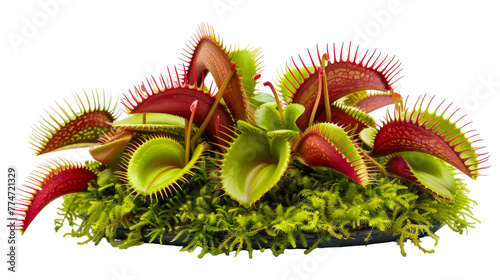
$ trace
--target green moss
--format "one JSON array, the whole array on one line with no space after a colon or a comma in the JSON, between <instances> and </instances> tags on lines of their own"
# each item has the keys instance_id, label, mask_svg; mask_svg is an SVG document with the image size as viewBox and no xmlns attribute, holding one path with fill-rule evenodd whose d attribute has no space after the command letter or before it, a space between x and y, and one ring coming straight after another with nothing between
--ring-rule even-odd
<instances>
[{"instance_id":1,"label":"green moss","mask_svg":"<svg viewBox=\"0 0 500 280\"><path fill-rule=\"evenodd\" d=\"M56 232L66 223L73 229L67 235L85 239L82 243L93 242L97 245L104 238L114 247L125 248L141 244L145 241L151 242L167 233L176 235L175 240L184 240L187 244L180 250L191 252L201 246L200 257L208 253L215 255L235 251L247 250L251 258L253 248L270 248L277 257L287 248L299 245L307 248L306 253L310 252L323 240L334 238L347 238L354 229L371 229L399 236L400 251L405 256L404 241L409 240L425 252L434 252L420 247L418 235L424 232L438 242L438 237L428 229L438 223L446 225L460 234L477 222L471 211L475 202L467 197L468 191L460 180L456 180L459 186L454 203L439 200L412 183L378 176L376 182L365 188L335 171L309 168L296 162L275 188L266 194L249 209L243 207L222 192L216 179L208 179L217 176L205 170L216 170L213 160L200 163L200 168L189 184L183 184L181 190L162 201L134 199L126 191L127 187L111 176L109 170L100 170L104 167L94 162L86 164L101 174L97 182L90 184L88 192L66 195L59 214L61 218L56 220ZM125 240L115 241L117 227L122 227L129 231ZM318 237L317 242L311 245L306 242L305 234L312 234Z\"/></svg>"}]
</instances>

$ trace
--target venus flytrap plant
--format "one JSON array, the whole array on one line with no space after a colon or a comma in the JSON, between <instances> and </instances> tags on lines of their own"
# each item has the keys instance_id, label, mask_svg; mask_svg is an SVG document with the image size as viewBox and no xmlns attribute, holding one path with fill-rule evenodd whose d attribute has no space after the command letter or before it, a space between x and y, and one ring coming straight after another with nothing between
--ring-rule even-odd
<instances>
[{"instance_id":1,"label":"venus flytrap plant","mask_svg":"<svg viewBox=\"0 0 500 280\"><path fill-rule=\"evenodd\" d=\"M127 182L131 186L126 190L136 194L134 199L140 196L146 197L149 196L152 202L154 196L158 201L158 195L167 197L172 195L172 189L181 188L178 182L187 182L185 175L194 175L191 169L196 168L195 164L200 159L202 154L207 147L205 143L200 144L194 151L192 156L189 158L189 149L185 150L178 142L165 135L145 135L132 145L128 149L124 155L124 162L127 162L123 166L124 171L118 171L117 175L122 181Z\"/></svg>"},{"instance_id":2,"label":"venus flytrap plant","mask_svg":"<svg viewBox=\"0 0 500 280\"><path fill-rule=\"evenodd\" d=\"M343 56L344 48L342 44L339 57L336 54L336 49L334 44L333 49L333 55L334 61L327 60L323 71L326 76L329 101L332 102L350 94L362 91L372 90L383 91L388 91L392 89L392 84L399 80L397 77L400 71L398 62L393 62L395 58L389 59L387 55L384 59L380 60L381 53L372 52L370 56L367 50L360 60L358 54L358 48L356 48L354 55L351 57L351 45L349 45L346 60ZM314 108L315 97L318 90L319 76L320 67L317 67L309 51L309 56L312 64L312 68L305 65L304 61L298 56L304 68L298 68L294 60L292 59L295 68L290 69L285 73L281 79L282 83L281 87L284 98L294 103L303 104L307 109L297 122L297 124L301 130L305 128ZM324 102L321 98L318 108L324 107Z\"/></svg>"},{"instance_id":3,"label":"venus flytrap plant","mask_svg":"<svg viewBox=\"0 0 500 280\"><path fill-rule=\"evenodd\" d=\"M106 134L102 137L98 139L101 143L95 144L90 147L89 150L90 155L96 160L105 164L111 168L117 169L119 165L121 160L121 156L127 145L131 140L133 136L133 133L122 131L112 132Z\"/></svg>"},{"instance_id":4,"label":"venus flytrap plant","mask_svg":"<svg viewBox=\"0 0 500 280\"><path fill-rule=\"evenodd\" d=\"M59 103L55 103L60 110L50 108L59 118L55 117L47 111L52 122L45 119L36 126L31 137L31 143L36 154L39 155L58 150L82 147L88 147L95 143L102 133L109 131L111 123L116 119L115 106L111 107L111 99L107 100L105 95L100 96L92 92L91 100L85 92L83 101L78 95L75 95L75 100L79 110L73 110L68 104L66 100L64 100L70 112L67 112Z\"/></svg>"},{"instance_id":5,"label":"venus flytrap plant","mask_svg":"<svg viewBox=\"0 0 500 280\"><path fill-rule=\"evenodd\" d=\"M33 173L28 178L23 190L19 194L20 198L17 203L19 211L24 212L23 218L18 225L20 230L23 234L34 219L42 209L52 201L57 198L64 195L77 192L83 192L87 190L90 184L93 184L97 178L96 172L85 166L62 159L58 161L52 160L40 165L38 170Z\"/></svg>"},{"instance_id":6,"label":"venus flytrap plant","mask_svg":"<svg viewBox=\"0 0 500 280\"><path fill-rule=\"evenodd\" d=\"M228 83L224 99L235 120L251 120L251 113L245 100L246 92L245 87L251 90L254 83L250 78L257 74L259 70L259 51L245 50L232 51L227 49L220 41L211 26L202 25L195 37L190 43L189 49L184 55L187 68L184 74L184 82L188 84L195 84L199 86L203 83L204 79L208 73L211 73L217 86L221 87L227 74L231 69L235 62L241 62L240 66L245 67L236 75L234 75ZM245 80L249 84L244 84ZM234 57L235 61L231 61ZM250 96L253 93L249 92Z\"/></svg>"},{"instance_id":7,"label":"venus flytrap plant","mask_svg":"<svg viewBox=\"0 0 500 280\"><path fill-rule=\"evenodd\" d=\"M129 115L118 120L109 98L94 95L76 98L79 110L67 109L53 110L60 119L50 115L51 121L43 120L31 138L37 155L68 148L89 147L89 153L95 160L84 165L71 163L64 160L51 161L30 176L17 210L25 215L19 219L19 229L24 232L42 208L55 198L65 196L63 220L56 223L58 229L65 220L79 228L70 234L80 237L86 236L97 244L104 237L114 245L124 248L142 243L142 236L146 234L150 242L168 233L175 235L174 241L184 238L185 250L191 251L202 246L202 255L208 252L214 254L268 247L277 255L290 246L295 248L302 244L308 253L326 239L348 237L352 231L366 228L399 236L402 249L404 239L409 238L418 246L419 234L424 232L436 238L429 228L436 223L446 224L459 233L472 224L464 218L472 218L470 200L462 182L453 175L459 171L476 180L488 157L487 153L479 154L473 130L462 131L467 124L460 126L443 112L429 109L431 101L425 104L422 96L411 109L393 87L400 78L400 63L375 51L358 53L358 48L335 46L322 55L317 46L317 61L309 51L309 65L299 56L291 61L278 79L279 94L270 82L262 83L273 95L255 90L262 70L260 49L225 47L211 26L202 25L185 52L184 66L167 71L167 77L151 78L125 95L121 101ZM369 113L393 103L395 108L380 125ZM219 90L214 94L205 85L205 79L210 72ZM115 241L118 225L130 231L123 242ZM305 234L315 234L319 238L312 244L307 244ZM73 221L82 218L80 226Z\"/></svg>"},{"instance_id":8,"label":"venus flytrap plant","mask_svg":"<svg viewBox=\"0 0 500 280\"><path fill-rule=\"evenodd\" d=\"M307 165L314 167L327 167L341 172L363 186L366 186L369 182L369 174L368 161L364 160L363 155L357 146L353 143L351 138L348 133L342 127L329 123L319 123L308 128L301 137L295 148L301 161Z\"/></svg>"},{"instance_id":9,"label":"venus flytrap plant","mask_svg":"<svg viewBox=\"0 0 500 280\"><path fill-rule=\"evenodd\" d=\"M221 165L221 179L223 191L244 206L248 207L252 205L273 187L275 186L287 170L291 156L290 149L290 144L285 137L277 135L271 138L262 132L252 131L245 131L238 135L228 148Z\"/></svg>"},{"instance_id":10,"label":"venus flytrap plant","mask_svg":"<svg viewBox=\"0 0 500 280\"><path fill-rule=\"evenodd\" d=\"M203 122L201 124L200 128L193 137L191 144L193 146L198 138L199 138L206 128L208 124L213 118L215 114L219 104L222 99L223 98L227 88L232 79L233 75L236 70L236 64L233 64L229 72L224 80L221 85L221 88L217 94L215 99ZM216 117L216 131L220 131L220 117L218 114Z\"/></svg>"}]
</instances>

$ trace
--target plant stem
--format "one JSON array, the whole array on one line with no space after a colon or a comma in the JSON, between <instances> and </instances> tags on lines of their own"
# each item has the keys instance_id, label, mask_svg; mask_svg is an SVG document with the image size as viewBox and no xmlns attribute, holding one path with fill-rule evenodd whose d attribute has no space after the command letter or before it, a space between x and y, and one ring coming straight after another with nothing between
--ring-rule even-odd
<instances>
[{"instance_id":1,"label":"plant stem","mask_svg":"<svg viewBox=\"0 0 500 280\"><path fill-rule=\"evenodd\" d=\"M329 98L328 87L326 78L326 74L324 74L323 77L323 89L324 99L326 118L327 122L331 122L332 121L331 112L330 102ZM322 58L321 64L321 68L325 71L325 64L328 59L329 61L329 58L327 54L324 54Z\"/></svg>"},{"instance_id":2,"label":"plant stem","mask_svg":"<svg viewBox=\"0 0 500 280\"><path fill-rule=\"evenodd\" d=\"M314 121L315 117L319 104L320 99L321 97L322 85L323 77L322 77L324 73L323 68L319 67L318 70L318 90L316 98L311 115L309 121L309 126L312 126Z\"/></svg>"},{"instance_id":3,"label":"plant stem","mask_svg":"<svg viewBox=\"0 0 500 280\"><path fill-rule=\"evenodd\" d=\"M186 123L185 140L185 160L184 164L187 164L189 161L190 150L190 146L191 140L190 142L191 135L191 131L194 118L198 104L198 100L195 100L190 107L191 113L189 121L188 123L186 119Z\"/></svg>"},{"instance_id":4,"label":"plant stem","mask_svg":"<svg viewBox=\"0 0 500 280\"><path fill-rule=\"evenodd\" d=\"M271 87L270 88L274 96L277 106L281 121L281 122L284 128L285 124L284 118L282 105L277 94L275 89L271 82L267 81L262 84L265 86Z\"/></svg>"}]
</instances>

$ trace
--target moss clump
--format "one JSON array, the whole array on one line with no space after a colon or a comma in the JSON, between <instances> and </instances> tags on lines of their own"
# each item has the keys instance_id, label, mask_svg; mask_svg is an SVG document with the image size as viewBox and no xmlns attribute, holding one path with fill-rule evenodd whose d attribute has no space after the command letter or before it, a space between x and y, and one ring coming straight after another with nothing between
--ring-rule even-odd
<instances>
[{"instance_id":1,"label":"moss clump","mask_svg":"<svg viewBox=\"0 0 500 280\"><path fill-rule=\"evenodd\" d=\"M180 250L192 252L198 247L202 248L200 258L207 253L215 255L235 251L247 250L251 258L253 248L270 248L276 256L282 254L286 248L295 247L299 244L310 252L323 240L349 237L353 230L370 229L399 236L399 245L404 256L404 241L408 239L425 252L434 252L420 247L418 235L425 233L433 238L437 245L438 237L428 229L437 223L446 225L456 232L461 233L476 223L471 211L475 202L467 197L468 191L459 179L455 203L439 200L412 183L379 176L374 184L364 188L334 171L321 169L312 169L297 162L276 186L251 208L240 207L237 202L224 195L216 179L210 179L217 175L206 170L216 170L213 161L202 161L199 165L200 169L181 189L162 201L135 199L126 192L127 186L112 176L112 171L97 162L87 162L88 166L99 172L98 180L89 184L88 192L66 195L56 223L56 232L66 223L73 229L67 235L87 238L81 244L92 241L97 245L104 238L113 246L125 248L153 241L166 233L175 234L174 240L184 240L187 244ZM122 227L129 232L123 240L115 240L117 228ZM317 235L317 242L309 245L306 241L305 234Z\"/></svg>"}]
</instances>

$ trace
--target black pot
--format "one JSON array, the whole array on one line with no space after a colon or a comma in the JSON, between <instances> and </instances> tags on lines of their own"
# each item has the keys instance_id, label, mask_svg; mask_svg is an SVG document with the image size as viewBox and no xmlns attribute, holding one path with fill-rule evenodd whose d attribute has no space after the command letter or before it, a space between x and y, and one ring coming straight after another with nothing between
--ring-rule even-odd
<instances>
[{"instance_id":1,"label":"black pot","mask_svg":"<svg viewBox=\"0 0 500 280\"><path fill-rule=\"evenodd\" d=\"M316 246L319 248L352 246L366 245L389 242L393 242L398 240L400 236L369 229L359 230L350 232L350 236L347 238L339 239L331 236L329 240L323 240ZM142 241L146 243L151 243L178 246L187 246L192 240L192 238L186 238L182 236L173 241L173 240L176 235L175 233L166 233L159 237L158 237L151 242L149 237L143 236ZM274 237L266 235L263 238L269 241L266 243L260 242L260 247L254 241L252 244L253 249L270 248L271 241ZM129 230L121 228L117 228L115 240L123 240L127 238L126 234L130 232ZM318 239L318 236L314 234L305 234L305 238L309 246L316 243ZM429 230L434 233L444 226L441 224L436 224ZM291 247L286 249L308 249L303 246L302 242L298 241L295 248ZM423 237L427 236L426 232L421 232L418 237ZM243 249L246 249L246 244L244 244Z\"/></svg>"}]
</instances>

